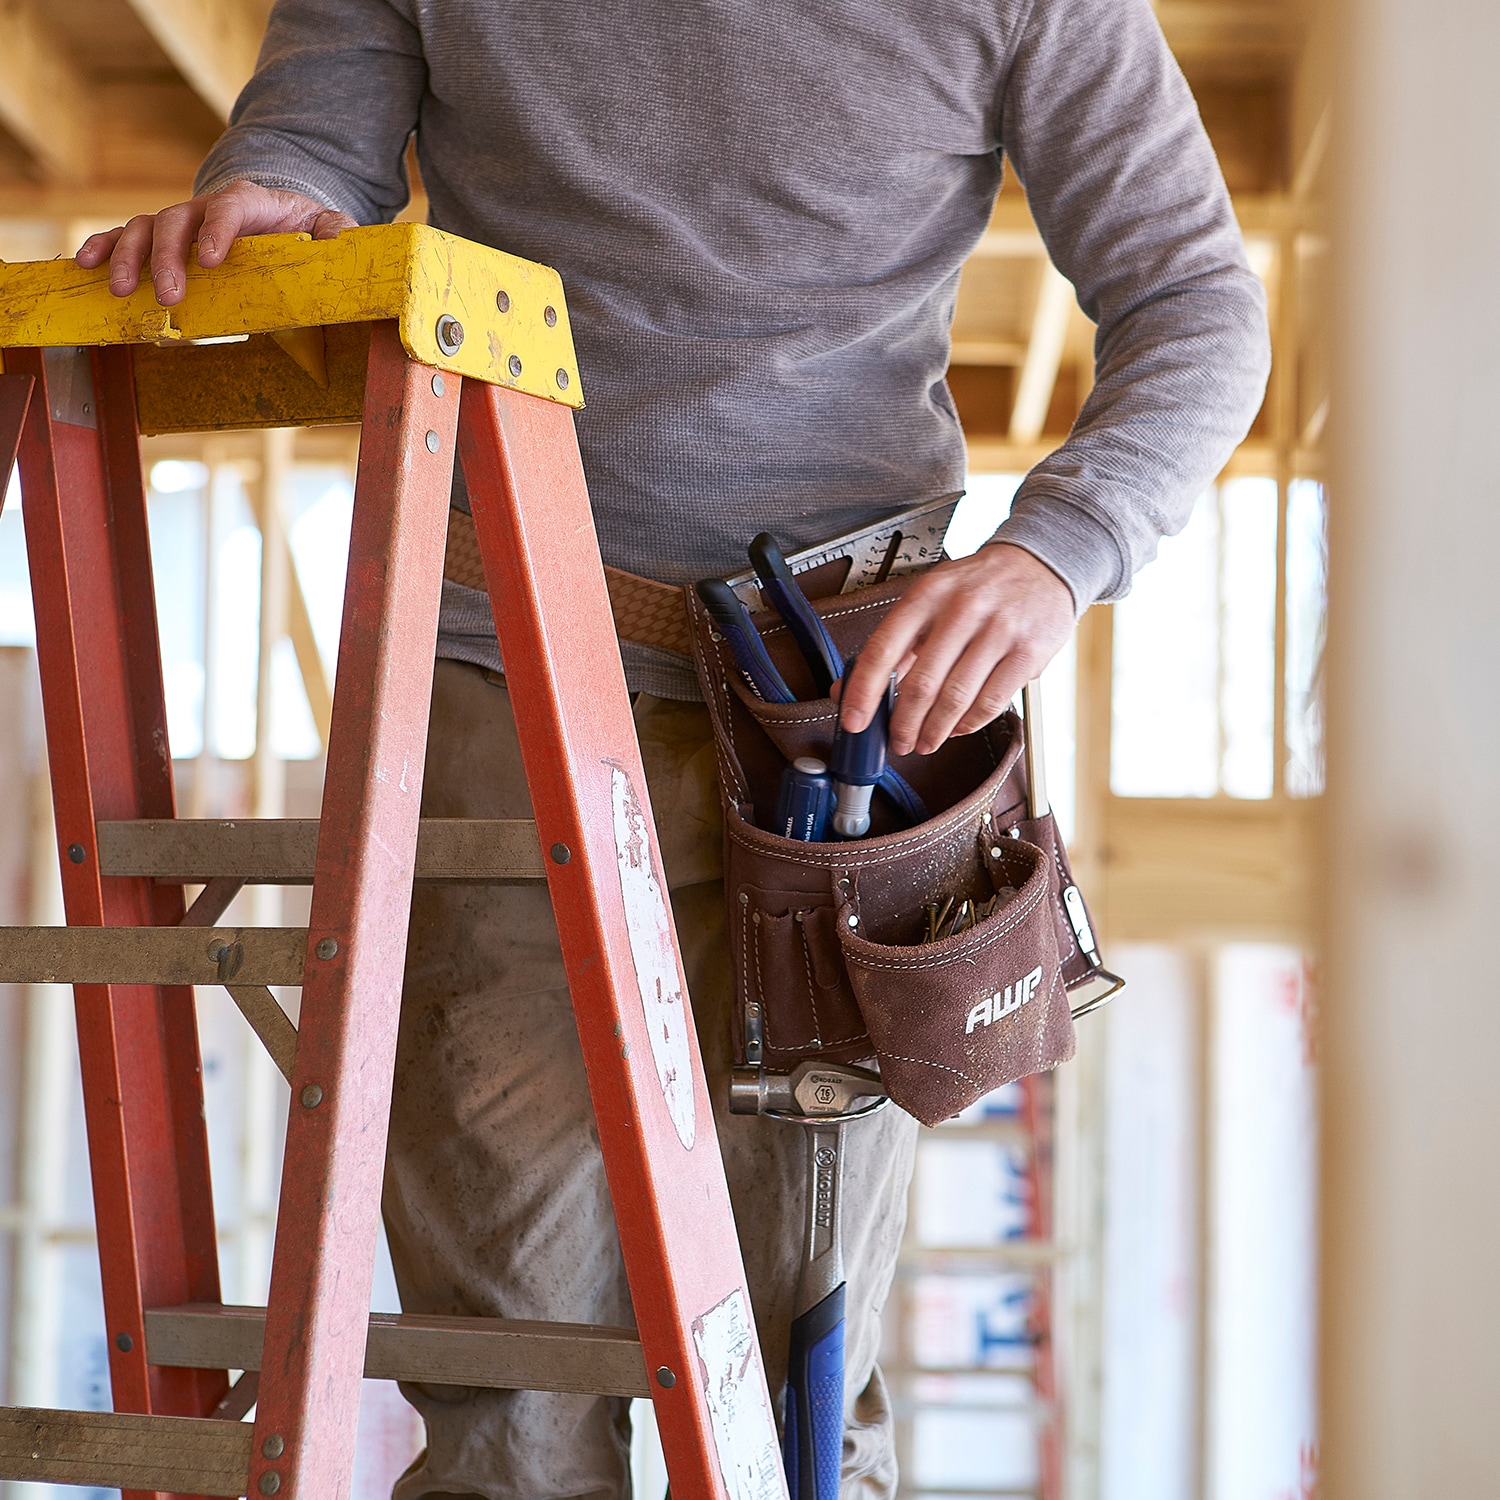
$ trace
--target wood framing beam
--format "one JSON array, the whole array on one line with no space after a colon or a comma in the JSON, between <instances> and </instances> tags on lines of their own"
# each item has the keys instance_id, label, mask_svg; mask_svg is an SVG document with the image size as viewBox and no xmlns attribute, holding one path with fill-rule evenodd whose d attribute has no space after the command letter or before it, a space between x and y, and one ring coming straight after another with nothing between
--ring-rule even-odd
<instances>
[{"instance_id":1,"label":"wood framing beam","mask_svg":"<svg viewBox=\"0 0 1500 1500\"><path fill-rule=\"evenodd\" d=\"M40 0L7 0L0 4L0 122L33 157L43 177L61 183L81 181L88 176L93 156L92 110L87 79L70 58L63 43L46 19Z\"/></svg>"},{"instance_id":2,"label":"wood framing beam","mask_svg":"<svg viewBox=\"0 0 1500 1500\"><path fill-rule=\"evenodd\" d=\"M1195 937L1308 943L1314 939L1321 917L1321 892L1314 875L1322 809L1319 800L1137 799L1106 798L1102 903L1106 908L1109 941L1172 941Z\"/></svg>"},{"instance_id":3,"label":"wood framing beam","mask_svg":"<svg viewBox=\"0 0 1500 1500\"><path fill-rule=\"evenodd\" d=\"M128 0L128 4L162 47L189 85L223 119L227 120L236 98L254 70L265 22L242 0Z\"/></svg>"},{"instance_id":4,"label":"wood framing beam","mask_svg":"<svg viewBox=\"0 0 1500 1500\"><path fill-rule=\"evenodd\" d=\"M1023 444L1035 442L1042 433L1058 376L1070 318L1076 302L1071 284L1047 260L1043 266L1026 354L1017 383L1009 430L1010 441Z\"/></svg>"},{"instance_id":5,"label":"wood framing beam","mask_svg":"<svg viewBox=\"0 0 1500 1500\"><path fill-rule=\"evenodd\" d=\"M1027 345L1006 340L962 338L955 338L952 343L950 358L951 364L960 365L1002 367L1019 367L1024 364L1027 353Z\"/></svg>"},{"instance_id":6,"label":"wood framing beam","mask_svg":"<svg viewBox=\"0 0 1500 1500\"><path fill-rule=\"evenodd\" d=\"M1303 27L1298 11L1292 5L1271 0L1156 0L1154 8L1170 47L1183 68L1206 65L1236 73L1283 71L1291 65L1302 43Z\"/></svg>"}]
</instances>

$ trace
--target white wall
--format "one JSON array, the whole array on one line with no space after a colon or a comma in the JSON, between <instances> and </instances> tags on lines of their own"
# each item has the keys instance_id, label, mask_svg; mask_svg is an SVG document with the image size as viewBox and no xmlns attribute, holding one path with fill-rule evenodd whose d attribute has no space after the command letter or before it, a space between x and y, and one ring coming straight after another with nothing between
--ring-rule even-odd
<instances>
[{"instance_id":1,"label":"white wall","mask_svg":"<svg viewBox=\"0 0 1500 1500\"><path fill-rule=\"evenodd\" d=\"M1500 149L1500 6L1493 0L1366 0L1346 6L1338 129L1341 139L1341 377L1334 420L1339 456L1332 515L1331 940L1325 1040L1325 1500L1391 1500L1500 1494L1500 1011L1494 955L1500 918Z\"/></svg>"}]
</instances>

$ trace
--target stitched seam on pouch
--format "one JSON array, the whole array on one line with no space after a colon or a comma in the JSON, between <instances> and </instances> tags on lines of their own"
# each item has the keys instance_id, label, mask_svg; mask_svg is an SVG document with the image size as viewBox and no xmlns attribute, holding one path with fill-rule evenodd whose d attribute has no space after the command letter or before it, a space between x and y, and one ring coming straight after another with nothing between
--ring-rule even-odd
<instances>
[{"instance_id":1,"label":"stitched seam on pouch","mask_svg":"<svg viewBox=\"0 0 1500 1500\"><path fill-rule=\"evenodd\" d=\"M743 940L747 946L753 942L754 978L756 988L755 1003L759 1006L761 1013L762 1035L765 1029L765 1009L763 985L761 976L758 931L752 934L750 926L749 903L742 910L742 922Z\"/></svg>"},{"instance_id":2,"label":"stitched seam on pouch","mask_svg":"<svg viewBox=\"0 0 1500 1500\"><path fill-rule=\"evenodd\" d=\"M1059 850L1060 835L1057 831L1054 822L1054 843L1053 862L1057 871L1058 879L1059 901L1061 891L1069 882L1063 868ZM1081 952L1071 919L1064 908L1065 928L1068 934L1068 952L1062 956L1064 961Z\"/></svg>"},{"instance_id":3,"label":"stitched seam on pouch","mask_svg":"<svg viewBox=\"0 0 1500 1500\"><path fill-rule=\"evenodd\" d=\"M793 921L800 939L808 988L808 995L813 1017L813 1040L821 1040L822 1027L815 994L815 988L811 971L810 953L805 928L805 922L798 919L799 914L794 912Z\"/></svg>"},{"instance_id":4,"label":"stitched seam on pouch","mask_svg":"<svg viewBox=\"0 0 1500 1500\"><path fill-rule=\"evenodd\" d=\"M877 1048L877 1056L895 1061L901 1061L944 1070L958 1076L973 1087L980 1088L984 1086L963 1071L933 1060L922 1058L915 1058Z\"/></svg>"},{"instance_id":5,"label":"stitched seam on pouch","mask_svg":"<svg viewBox=\"0 0 1500 1500\"><path fill-rule=\"evenodd\" d=\"M752 853L800 865L832 869L838 867L860 869L909 858L941 840L955 829L975 820L975 809L947 820L933 819L933 831L879 855L863 858L841 851L836 858L816 859L800 858L771 849L764 849L736 835L731 831L730 837L743 848Z\"/></svg>"},{"instance_id":6,"label":"stitched seam on pouch","mask_svg":"<svg viewBox=\"0 0 1500 1500\"><path fill-rule=\"evenodd\" d=\"M863 968L903 972L914 972L926 969L935 969L970 960L974 952L988 946L988 942L976 941L974 945L954 953L922 960L898 962L865 957L856 950L849 950L851 960ZM1045 886L1025 903L1025 910L1017 913L1004 928L993 930L986 934L987 939L1000 940L1016 927L1050 891L1050 886ZM987 921L974 931L983 933L989 925ZM1001 920L993 917L990 921Z\"/></svg>"}]
</instances>

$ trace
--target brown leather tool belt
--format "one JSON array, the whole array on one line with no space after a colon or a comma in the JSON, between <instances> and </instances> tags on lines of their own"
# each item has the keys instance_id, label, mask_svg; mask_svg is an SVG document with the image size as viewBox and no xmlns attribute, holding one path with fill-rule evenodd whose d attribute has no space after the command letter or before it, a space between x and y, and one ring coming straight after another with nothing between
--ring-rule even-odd
<instances>
[{"instance_id":1,"label":"brown leather tool belt","mask_svg":"<svg viewBox=\"0 0 1500 1500\"><path fill-rule=\"evenodd\" d=\"M691 639L683 589L607 566L604 572L617 634L622 639L688 655L691 651ZM487 592L487 585L472 516L453 507L449 513L445 555L444 577L455 584Z\"/></svg>"}]
</instances>

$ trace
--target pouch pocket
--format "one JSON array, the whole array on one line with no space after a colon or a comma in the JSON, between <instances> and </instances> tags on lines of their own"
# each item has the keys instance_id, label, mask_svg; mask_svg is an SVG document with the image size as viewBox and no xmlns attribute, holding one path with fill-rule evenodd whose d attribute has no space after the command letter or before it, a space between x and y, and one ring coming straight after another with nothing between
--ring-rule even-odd
<instances>
[{"instance_id":1,"label":"pouch pocket","mask_svg":"<svg viewBox=\"0 0 1500 1500\"><path fill-rule=\"evenodd\" d=\"M740 887L736 903L739 918L732 938L737 986L736 1023L736 1055L744 1059L747 1030L760 1026L763 1064L773 1069L787 1069L810 1055L846 1061L868 1058L872 1048L845 967L836 930L837 918L831 896L804 892L770 891L747 884Z\"/></svg>"},{"instance_id":2,"label":"pouch pocket","mask_svg":"<svg viewBox=\"0 0 1500 1500\"><path fill-rule=\"evenodd\" d=\"M892 1099L926 1125L936 1125L1001 1085L1054 1066L1072 1055L1075 1038L1059 958L1048 855L1022 840L1007 839L991 868L1017 891L1007 905L972 929L935 942L899 946L872 941L861 932L887 930L897 914L862 910L857 872L847 872L837 881L837 932L849 978Z\"/></svg>"}]
</instances>

